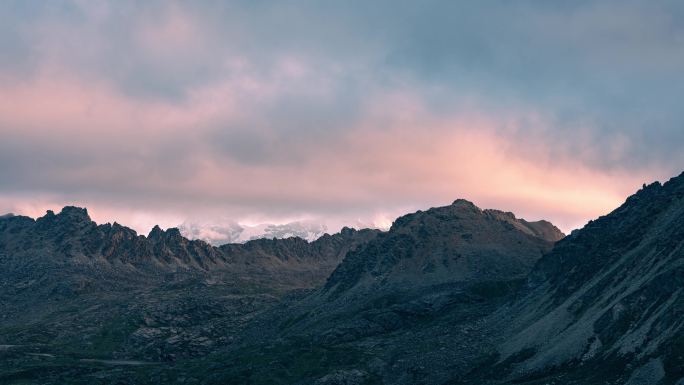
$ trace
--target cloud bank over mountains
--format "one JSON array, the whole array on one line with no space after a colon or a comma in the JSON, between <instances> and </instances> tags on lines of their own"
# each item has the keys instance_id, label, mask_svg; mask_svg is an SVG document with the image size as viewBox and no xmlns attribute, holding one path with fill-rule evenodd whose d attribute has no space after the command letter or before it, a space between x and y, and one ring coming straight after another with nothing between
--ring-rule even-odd
<instances>
[{"instance_id":1,"label":"cloud bank over mountains","mask_svg":"<svg viewBox=\"0 0 684 385\"><path fill-rule=\"evenodd\" d=\"M169 227L202 216L208 225L224 217L242 223L290 223L306 217L335 231L345 224L389 222L397 215L422 207L444 205L461 196L483 206L511 209L528 219L547 218L567 231L614 207L641 183L677 173L683 166L684 116L678 102L684 98L684 7L678 2L627 1L614 8L609 1L585 1L572 4L486 1L477 3L388 1L339 3L313 2L155 2L56 1L47 3L8 1L0 5L0 203L0 210L35 216L70 203L88 207L96 220L129 223L144 233L156 223Z\"/></svg>"},{"instance_id":2,"label":"cloud bank over mountains","mask_svg":"<svg viewBox=\"0 0 684 385\"><path fill-rule=\"evenodd\" d=\"M323 224L312 222L301 221L284 224L268 224L242 225L236 222L223 222L214 224L200 223L184 223L178 226L181 233L186 237L192 239L201 239L213 245L217 246L229 243L243 243L251 240L263 238L271 239L276 238L280 239L284 238L297 237L310 241L314 241L323 235L327 232L327 227Z\"/></svg>"}]
</instances>

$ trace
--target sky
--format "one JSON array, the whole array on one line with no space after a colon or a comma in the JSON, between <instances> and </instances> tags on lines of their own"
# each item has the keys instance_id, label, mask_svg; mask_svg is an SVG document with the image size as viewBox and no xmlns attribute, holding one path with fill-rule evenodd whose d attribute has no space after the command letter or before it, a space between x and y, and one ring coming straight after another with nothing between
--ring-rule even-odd
<instances>
[{"instance_id":1,"label":"sky","mask_svg":"<svg viewBox=\"0 0 684 385\"><path fill-rule=\"evenodd\" d=\"M530 220L548 219L566 232L612 210L644 183L667 179L684 171L684 3L677 1L325 1L187 1L7 0L0 2L0 211L37 217L66 205L85 206L98 223L118 221L145 234L155 223L167 228L182 223L283 223L300 220L324 223L333 231L344 225L387 227L396 216L465 198L484 208L499 208Z\"/></svg>"}]
</instances>

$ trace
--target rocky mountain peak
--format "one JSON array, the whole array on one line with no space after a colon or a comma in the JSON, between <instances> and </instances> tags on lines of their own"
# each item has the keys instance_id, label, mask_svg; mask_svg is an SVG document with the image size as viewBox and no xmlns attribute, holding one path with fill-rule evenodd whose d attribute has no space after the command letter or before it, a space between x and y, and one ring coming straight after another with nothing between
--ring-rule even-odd
<instances>
[{"instance_id":1,"label":"rocky mountain peak","mask_svg":"<svg viewBox=\"0 0 684 385\"><path fill-rule=\"evenodd\" d=\"M51 232L55 230L58 234L64 232L73 234L77 231L92 227L97 227L91 219L86 209L72 206L66 206L56 215L52 210L47 210L46 215L37 219L36 222L40 228Z\"/></svg>"},{"instance_id":2,"label":"rocky mountain peak","mask_svg":"<svg viewBox=\"0 0 684 385\"><path fill-rule=\"evenodd\" d=\"M92 221L90 217L86 208L82 208L73 206L65 206L57 216L61 218L61 219L78 222L90 222Z\"/></svg>"},{"instance_id":3,"label":"rocky mountain peak","mask_svg":"<svg viewBox=\"0 0 684 385\"><path fill-rule=\"evenodd\" d=\"M346 236L348 236L353 234L357 231L353 228L352 228L345 226L340 230L340 234Z\"/></svg>"},{"instance_id":4,"label":"rocky mountain peak","mask_svg":"<svg viewBox=\"0 0 684 385\"><path fill-rule=\"evenodd\" d=\"M149 234L147 238L152 244L163 245L170 247L181 247L187 246L190 242L194 242L198 244L203 242L199 240L195 241L191 241L182 236L181 231L177 228L168 228L167 230L163 230L157 225L155 225Z\"/></svg>"},{"instance_id":5,"label":"rocky mountain peak","mask_svg":"<svg viewBox=\"0 0 684 385\"><path fill-rule=\"evenodd\" d=\"M562 236L561 232L548 222L529 222L515 218L514 214L493 210L482 210L467 200L459 199L451 205L408 214L397 219L389 231L355 252L350 253L328 279L326 289L338 293L359 285L369 287L379 282L387 286L417 287L449 283L488 280L509 280L523 277L540 257L551 248L554 242Z\"/></svg>"},{"instance_id":6,"label":"rocky mountain peak","mask_svg":"<svg viewBox=\"0 0 684 385\"><path fill-rule=\"evenodd\" d=\"M168 228L165 233L168 239L179 239L183 238L179 229L174 227L175 228Z\"/></svg>"},{"instance_id":7,"label":"rocky mountain peak","mask_svg":"<svg viewBox=\"0 0 684 385\"><path fill-rule=\"evenodd\" d=\"M457 207L472 208L479 209L474 203L465 199L460 198L455 200L454 200L451 205L452 206Z\"/></svg>"},{"instance_id":8,"label":"rocky mountain peak","mask_svg":"<svg viewBox=\"0 0 684 385\"><path fill-rule=\"evenodd\" d=\"M413 213L402 216L396 219L391 226L390 231L411 231L415 226L423 227L435 224L439 222L450 221L455 219L474 218L481 216L482 212L478 207L471 202L464 199L458 199L448 206L436 207L431 208L425 211L419 210Z\"/></svg>"},{"instance_id":9,"label":"rocky mountain peak","mask_svg":"<svg viewBox=\"0 0 684 385\"><path fill-rule=\"evenodd\" d=\"M149 233L147 238L151 240L156 240L160 239L164 232L158 225L155 225Z\"/></svg>"}]
</instances>

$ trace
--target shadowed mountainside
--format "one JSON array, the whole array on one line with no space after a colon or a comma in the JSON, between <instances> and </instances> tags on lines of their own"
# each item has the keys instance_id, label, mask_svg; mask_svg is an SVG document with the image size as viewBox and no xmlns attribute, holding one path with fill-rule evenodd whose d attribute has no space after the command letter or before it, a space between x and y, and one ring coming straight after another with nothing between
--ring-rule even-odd
<instances>
[{"instance_id":1,"label":"shadowed mountainside","mask_svg":"<svg viewBox=\"0 0 684 385\"><path fill-rule=\"evenodd\" d=\"M611 213L588 223L582 230L576 231L557 244L553 251L539 261L528 278L527 284L516 300L497 311L489 320L494 328L502 330L494 372L500 380L534 384L540 378L558 383L577 384L682 384L684 378L684 173L663 185L656 183L646 186Z\"/></svg>"},{"instance_id":2,"label":"shadowed mountainside","mask_svg":"<svg viewBox=\"0 0 684 385\"><path fill-rule=\"evenodd\" d=\"M0 318L0 381L4 383L57 383L320 384L431 384L684 385L684 174L665 183L646 186L617 209L565 237L547 221L528 222L506 212L480 209L465 200L398 218L388 232L349 230L308 243L300 239L262 240L217 248L181 237L177 230L154 229L147 238L119 225L94 225L83 209L69 208L37 220L6 215L0 219L0 259L4 268L0 289L0 303L6 311Z\"/></svg>"},{"instance_id":3,"label":"shadowed mountainside","mask_svg":"<svg viewBox=\"0 0 684 385\"><path fill-rule=\"evenodd\" d=\"M181 236L177 229L161 230L156 226L146 238L117 223L98 225L91 221L85 209L66 206L59 214L50 213L36 220L21 216L6 216L0 219L0 309L0 383L29 382L52 383L75 383L92 381L91 374L100 371L103 361L171 363L176 361L206 354L219 346L229 345L238 331L258 313L279 302L283 296L320 285L348 251L375 237L380 231L344 229L338 234L324 236L311 243L298 238L262 240L214 247L202 241L191 241Z\"/></svg>"},{"instance_id":4,"label":"shadowed mountainside","mask_svg":"<svg viewBox=\"0 0 684 385\"><path fill-rule=\"evenodd\" d=\"M302 299L284 303L258 318L245 330L237 343L216 354L216 360L226 361L224 366L212 367L213 383L221 383L227 378L235 379L233 383L311 383L326 376L334 383L421 383L447 379L450 373L465 367L464 357L478 357L485 343L478 338L483 334L477 322L496 309L523 280L532 267L564 234L547 222L528 222L518 219L512 214L494 210L482 210L466 200L457 200L452 205L421 211L398 218L389 230L348 254L323 287Z\"/></svg>"},{"instance_id":5,"label":"shadowed mountainside","mask_svg":"<svg viewBox=\"0 0 684 385\"><path fill-rule=\"evenodd\" d=\"M461 201L448 208L440 208L399 218L390 231L351 253L333 273L324 287L301 299L276 307L260 316L243 332L244 340L219 354L225 365L211 366L215 373L208 382L220 384L222 379L235 378L234 383L297 383L338 384L347 383L422 384L544 384L584 385L603 384L683 385L684 381L684 297L684 174L665 183L645 186L618 208L559 241L550 252L537 259L528 275L510 269L480 271L464 268L472 265L431 266L430 262L441 261L445 255L480 259L477 250L484 250L505 266L507 254L501 254L495 240L510 240L499 227L494 238L484 236L497 225L484 218L502 219L500 213L479 210ZM472 233L467 225L455 224L471 215L482 234ZM519 262L536 260L524 258L517 239L517 253L510 254ZM465 240L481 242L482 248L466 248ZM188 368L202 367L196 362Z\"/></svg>"}]
</instances>

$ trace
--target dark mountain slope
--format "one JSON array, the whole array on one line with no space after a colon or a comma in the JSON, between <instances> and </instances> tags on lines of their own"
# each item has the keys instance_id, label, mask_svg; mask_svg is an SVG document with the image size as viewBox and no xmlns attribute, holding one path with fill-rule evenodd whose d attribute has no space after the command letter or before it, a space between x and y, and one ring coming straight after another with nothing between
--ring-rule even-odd
<instances>
[{"instance_id":1,"label":"dark mountain slope","mask_svg":"<svg viewBox=\"0 0 684 385\"><path fill-rule=\"evenodd\" d=\"M347 255L322 288L301 300L288 302L255 319L236 344L215 356L224 364L212 367L212 383L223 383L233 378L235 383L310 383L327 378L332 383L357 383L379 381L386 383L438 383L448 380L451 372L473 368L473 361L492 350L493 346L483 339L480 320L495 310L522 281L531 268L563 233L547 222L528 222L515 218L514 214L491 210L481 210L470 202L459 200L450 205L408 215L397 219L390 230ZM199 363L188 370L199 370Z\"/></svg>"},{"instance_id":2,"label":"dark mountain slope","mask_svg":"<svg viewBox=\"0 0 684 385\"><path fill-rule=\"evenodd\" d=\"M303 299L263 314L245 332L243 341L219 355L224 365L214 367L209 383L221 383L232 377L251 383L348 383L431 384L684 385L684 174L665 183L646 186L617 209L557 242L552 251L537 259L531 251L535 241L515 235L532 229L522 221L506 222L509 214L478 210L464 202L400 218L390 231L348 255L320 290ZM523 264L531 260L534 265L525 279L519 280L523 270L499 269L487 256L506 265L513 260ZM447 255L476 262L439 264ZM488 269L478 271L479 262ZM533 234L550 234L539 229ZM266 337L259 340L256 330Z\"/></svg>"},{"instance_id":3,"label":"dark mountain slope","mask_svg":"<svg viewBox=\"0 0 684 385\"><path fill-rule=\"evenodd\" d=\"M492 317L493 324L505 329L499 349L499 373L507 373L502 378L521 383L537 383L542 380L566 384L667 384L682 383L684 371L684 174L662 185L658 183L646 186L613 212L590 223L558 243L552 252L539 261L529 277L528 286L516 301L503 308Z\"/></svg>"},{"instance_id":4,"label":"dark mountain slope","mask_svg":"<svg viewBox=\"0 0 684 385\"><path fill-rule=\"evenodd\" d=\"M244 244L213 247L202 241L191 241L181 236L177 229L162 230L157 227L146 237L118 224L98 225L91 221L85 209L66 207L58 214L51 213L36 220L20 216L3 216L0 223L0 383L65 383L92 382L91 374L99 372L101 364L90 360L139 361L158 364L203 355L219 346L229 345L239 330L257 314L280 301L280 297L297 289L309 289L321 284L347 251L375 237L379 231L344 229L341 233L325 236L314 242L293 238L281 240L255 240Z\"/></svg>"},{"instance_id":5,"label":"dark mountain slope","mask_svg":"<svg viewBox=\"0 0 684 385\"><path fill-rule=\"evenodd\" d=\"M307 244L301 240L266 241L208 249L169 230L143 238L111 226L109 230L65 218L46 218L47 222L18 217L0 218L0 242L11 239L11 248L1 244L0 258L20 280L3 278L2 306L20 303L31 310L31 300L45 287L55 290L41 268L58 266L72 289L47 295L45 315L0 323L0 344L27 344L0 351L0 382L26 382L40 378L43 383L92 383L95 377L103 383L141 383L178 382L214 384L429 384L684 385L684 174L664 184L646 186L616 210L555 243L562 235L547 222L526 222L504 212L479 209L465 201L399 218L388 233L374 234L349 249L343 234L327 237L324 242ZM320 289L307 293L293 292L277 305L274 293L299 286L311 265L320 266L349 252ZM77 360L83 358L143 360L145 365L96 367ZM89 289L107 284L110 270L133 272L120 277L129 289L116 292ZM152 289L140 289L138 277L163 282ZM74 292L73 276L93 282ZM39 359L28 354L55 354L55 359ZM232 266L236 274L213 274ZM59 222L60 231L49 230L51 221ZM269 282L276 290L263 291L263 282ZM67 235L75 232L84 235L74 238ZM276 272L287 271L275 281Z\"/></svg>"}]
</instances>

